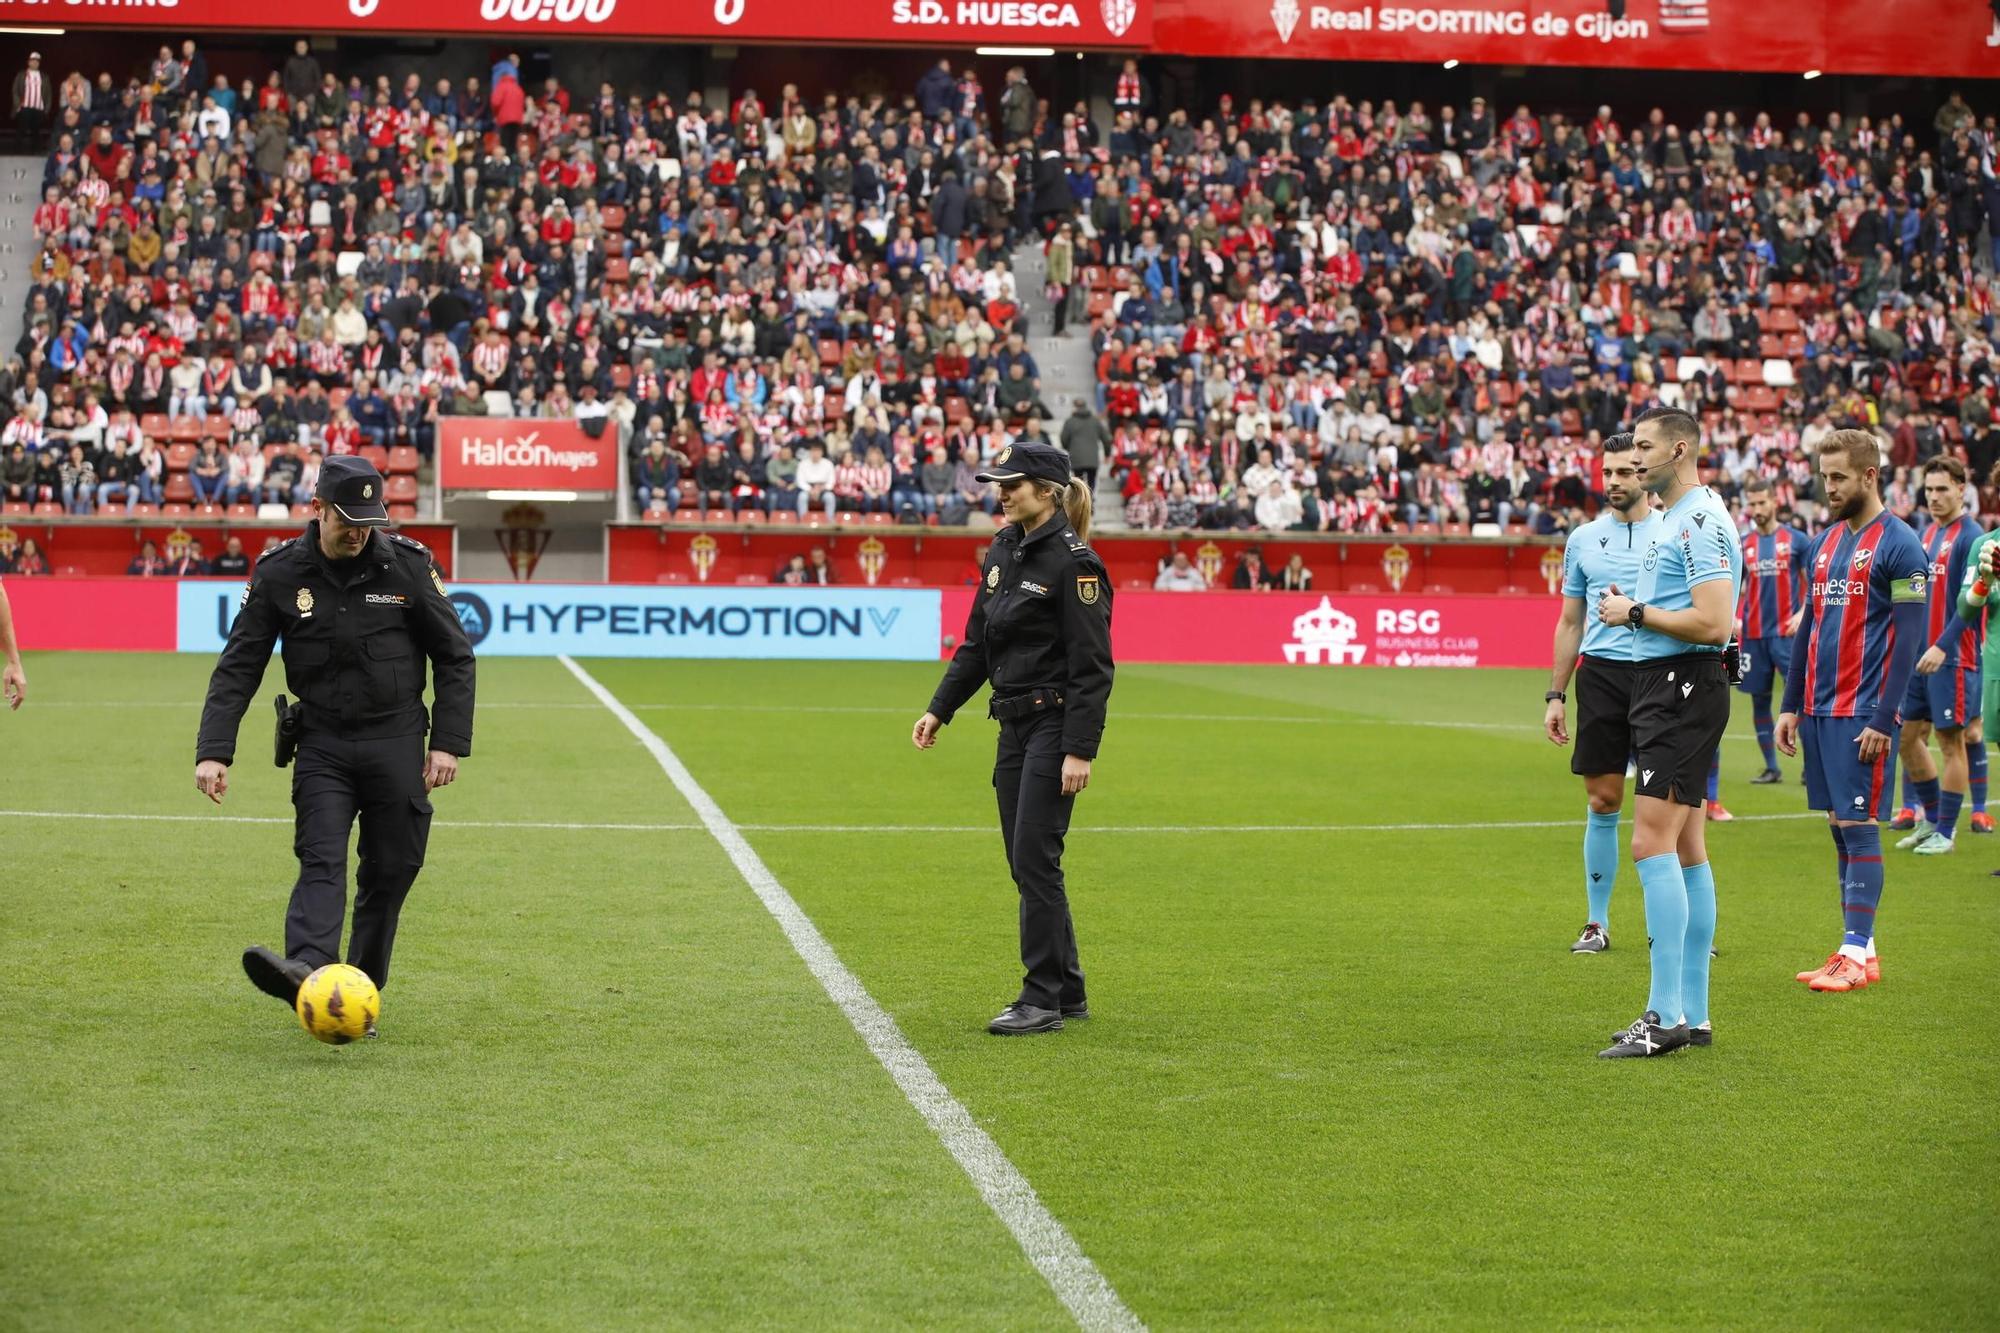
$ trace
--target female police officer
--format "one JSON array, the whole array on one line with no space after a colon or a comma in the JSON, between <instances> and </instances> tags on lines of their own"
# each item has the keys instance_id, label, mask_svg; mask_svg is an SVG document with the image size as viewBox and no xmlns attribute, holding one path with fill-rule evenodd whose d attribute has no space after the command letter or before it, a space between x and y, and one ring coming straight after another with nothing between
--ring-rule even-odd
<instances>
[{"instance_id":1,"label":"female police officer","mask_svg":"<svg viewBox=\"0 0 2000 1333\"><path fill-rule=\"evenodd\" d=\"M1086 544L1091 513L1090 489L1072 477L1068 455L1048 443L1021 443L1002 450L978 480L998 483L1006 525L987 554L963 639L912 739L919 750L934 746L938 731L987 679L993 688L989 712L1001 725L994 780L1010 870L1018 889L1020 946L1025 975L1019 997L987 1026L994 1035L1017 1035L1061 1030L1065 1018L1087 1018L1088 1007L1060 861L1075 795L1086 787L1102 733L1113 676L1109 631L1111 599L1103 564Z\"/></svg>"}]
</instances>

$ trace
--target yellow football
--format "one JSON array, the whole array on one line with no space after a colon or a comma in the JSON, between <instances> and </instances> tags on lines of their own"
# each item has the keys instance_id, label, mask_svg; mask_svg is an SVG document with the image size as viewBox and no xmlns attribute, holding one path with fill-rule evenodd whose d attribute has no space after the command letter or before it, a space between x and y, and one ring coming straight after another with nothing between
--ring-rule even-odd
<instances>
[{"instance_id":1,"label":"yellow football","mask_svg":"<svg viewBox=\"0 0 2000 1333\"><path fill-rule=\"evenodd\" d=\"M304 1029L318 1041L338 1045L374 1035L380 1004L377 988L368 976L359 969L347 964L330 964L313 971L301 986L296 1001L297 1012Z\"/></svg>"}]
</instances>

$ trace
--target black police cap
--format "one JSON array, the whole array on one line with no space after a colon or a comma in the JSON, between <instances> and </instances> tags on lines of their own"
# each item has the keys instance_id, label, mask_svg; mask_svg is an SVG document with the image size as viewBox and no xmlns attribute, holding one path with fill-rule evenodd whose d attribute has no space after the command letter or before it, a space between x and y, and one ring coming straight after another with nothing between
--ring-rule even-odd
<instances>
[{"instance_id":1,"label":"black police cap","mask_svg":"<svg viewBox=\"0 0 2000 1333\"><path fill-rule=\"evenodd\" d=\"M977 474L977 480L985 482L1011 482L1023 480L1038 480L1060 485L1066 485L1072 476L1069 455L1061 449L1048 443L1022 442L1003 448L995 458L991 466Z\"/></svg>"},{"instance_id":2,"label":"black police cap","mask_svg":"<svg viewBox=\"0 0 2000 1333\"><path fill-rule=\"evenodd\" d=\"M329 505L348 523L363 526L386 525L389 520L386 508L384 480L374 465L365 458L351 455L337 455L324 459L316 490L316 497Z\"/></svg>"}]
</instances>

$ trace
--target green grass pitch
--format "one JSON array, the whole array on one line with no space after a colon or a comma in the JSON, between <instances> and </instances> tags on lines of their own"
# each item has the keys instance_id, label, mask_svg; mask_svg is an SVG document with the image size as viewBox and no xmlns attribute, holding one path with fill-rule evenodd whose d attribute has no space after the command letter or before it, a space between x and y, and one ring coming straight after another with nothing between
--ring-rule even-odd
<instances>
[{"instance_id":1,"label":"green grass pitch","mask_svg":"<svg viewBox=\"0 0 2000 1333\"><path fill-rule=\"evenodd\" d=\"M1647 967L1637 879L1623 866L1605 956L1567 953L1581 920L1581 787L1540 734L1538 673L1140 667L1121 670L1105 745L1066 857L1095 1018L1050 1038L995 1041L981 1025L1015 990L1013 894L992 822L992 727L971 710L924 756L907 743L934 667L589 661L583 665L669 744L1140 1319L1155 1328L1612 1325L1993 1328L2000 1305L2000 880L2000 838L1965 836L1952 858L1891 857L1881 934L1886 984L1854 996L1813 996L1791 979L1838 941L1829 840L1795 780L1756 789L1746 707L1724 748L1724 798L1744 821L1710 830L1722 904L1713 1049L1645 1063L1591 1058L1644 1001ZM32 655L30 704L0 732L0 1328L247 1327L284 1319L405 1327L1062 1327L1064 1308L827 997L646 749L556 661L483 662L476 752L438 803L429 863L407 907L379 1042L327 1049L243 980L235 955L249 942L279 943L292 867L287 779L266 763L268 706L252 707L223 810L193 791L192 746L206 659Z\"/></svg>"}]
</instances>

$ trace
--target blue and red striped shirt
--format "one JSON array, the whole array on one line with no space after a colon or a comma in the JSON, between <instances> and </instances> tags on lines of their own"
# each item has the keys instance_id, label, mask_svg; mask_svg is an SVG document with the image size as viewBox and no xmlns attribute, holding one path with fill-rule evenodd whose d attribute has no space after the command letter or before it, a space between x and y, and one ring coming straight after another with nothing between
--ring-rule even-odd
<instances>
[{"instance_id":1,"label":"blue and red striped shirt","mask_svg":"<svg viewBox=\"0 0 2000 1333\"><path fill-rule=\"evenodd\" d=\"M1885 511L1857 532L1847 522L1837 522L1821 534L1812 548L1806 617L1799 632L1809 635L1803 683L1804 713L1816 717L1872 716L1881 711L1882 692L1896 647L1892 611L1897 604L1926 600L1928 562L1922 544L1904 521Z\"/></svg>"},{"instance_id":2,"label":"blue and red striped shirt","mask_svg":"<svg viewBox=\"0 0 2000 1333\"><path fill-rule=\"evenodd\" d=\"M1977 630L1967 625L1955 646L1941 642L1956 613L1958 590L1962 583L1971 549L1983 532L1970 514L1964 514L1949 524L1932 523L1921 538L1927 557L1930 584L1926 626L1928 642L1946 649L1946 665L1974 671L1979 667L1980 636Z\"/></svg>"},{"instance_id":3,"label":"blue and red striped shirt","mask_svg":"<svg viewBox=\"0 0 2000 1333\"><path fill-rule=\"evenodd\" d=\"M1739 636L1745 640L1785 638L1784 625L1803 603L1806 590L1806 571L1810 539L1796 529L1777 525L1768 536L1753 528L1743 536L1744 585L1740 599L1741 617Z\"/></svg>"}]
</instances>

